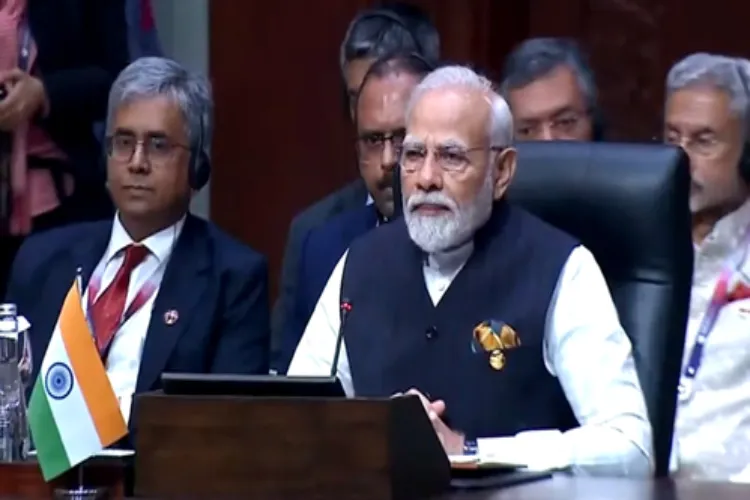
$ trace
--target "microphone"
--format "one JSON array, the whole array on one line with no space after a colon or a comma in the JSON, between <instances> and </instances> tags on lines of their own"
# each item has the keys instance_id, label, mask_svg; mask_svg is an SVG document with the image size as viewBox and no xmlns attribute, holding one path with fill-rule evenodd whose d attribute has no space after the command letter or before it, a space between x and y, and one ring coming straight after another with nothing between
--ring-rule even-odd
<instances>
[{"instance_id":1,"label":"microphone","mask_svg":"<svg viewBox=\"0 0 750 500\"><path fill-rule=\"evenodd\" d=\"M348 316L352 309L352 306L348 299L345 298L341 300L340 307L340 324L337 336L335 350L331 370L330 377L335 378L337 375L338 360L339 360L343 339L344 331Z\"/></svg>"}]
</instances>

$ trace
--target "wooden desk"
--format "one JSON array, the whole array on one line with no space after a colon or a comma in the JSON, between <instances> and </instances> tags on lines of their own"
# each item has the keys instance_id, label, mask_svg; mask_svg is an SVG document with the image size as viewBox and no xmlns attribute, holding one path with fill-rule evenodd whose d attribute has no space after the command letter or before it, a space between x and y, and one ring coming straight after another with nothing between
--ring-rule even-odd
<instances>
[{"instance_id":1,"label":"wooden desk","mask_svg":"<svg viewBox=\"0 0 750 500\"><path fill-rule=\"evenodd\" d=\"M473 492L451 492L436 500L746 500L750 499L750 485L722 483L661 480L656 481L640 480L579 478L559 476L552 479L498 490L485 490ZM137 498L135 500L157 500Z\"/></svg>"},{"instance_id":2,"label":"wooden desk","mask_svg":"<svg viewBox=\"0 0 750 500\"><path fill-rule=\"evenodd\" d=\"M468 493L452 492L437 500L653 500L750 500L750 485L703 482L694 482L663 480L657 481L638 481L622 479L573 478L560 476L549 480L498 490L485 490ZM0 495L0 500L15 500L40 497L20 495L8 496ZM131 500L157 500L155 499L135 498Z\"/></svg>"},{"instance_id":3,"label":"wooden desk","mask_svg":"<svg viewBox=\"0 0 750 500\"><path fill-rule=\"evenodd\" d=\"M494 491L490 490L448 494L442 500L614 500L750 500L750 485L703 482L695 482L664 480L652 481L638 481L622 479L601 479L558 476L551 479Z\"/></svg>"}]
</instances>

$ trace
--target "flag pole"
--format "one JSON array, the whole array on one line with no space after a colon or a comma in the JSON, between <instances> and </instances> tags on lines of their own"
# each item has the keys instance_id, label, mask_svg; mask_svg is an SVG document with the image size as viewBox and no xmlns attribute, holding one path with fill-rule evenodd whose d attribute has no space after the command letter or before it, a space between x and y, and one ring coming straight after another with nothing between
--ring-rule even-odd
<instances>
[{"instance_id":1,"label":"flag pole","mask_svg":"<svg viewBox=\"0 0 750 500\"><path fill-rule=\"evenodd\" d=\"M82 463L78 465L78 490L79 492L83 492L85 488L84 485L84 481L83 470L84 464L82 461Z\"/></svg>"},{"instance_id":2,"label":"flag pole","mask_svg":"<svg viewBox=\"0 0 750 500\"><path fill-rule=\"evenodd\" d=\"M76 285L78 289L79 294L82 300L84 291L83 288L82 269L83 268L79 267L76 270Z\"/></svg>"}]
</instances>

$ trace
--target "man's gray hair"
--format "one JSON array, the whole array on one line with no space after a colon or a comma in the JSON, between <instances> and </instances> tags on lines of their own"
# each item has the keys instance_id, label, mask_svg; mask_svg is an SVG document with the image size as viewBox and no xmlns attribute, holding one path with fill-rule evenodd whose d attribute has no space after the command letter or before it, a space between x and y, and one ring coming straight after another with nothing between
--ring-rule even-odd
<instances>
[{"instance_id":1,"label":"man's gray hair","mask_svg":"<svg viewBox=\"0 0 750 500\"><path fill-rule=\"evenodd\" d=\"M546 76L559 67L566 67L572 71L575 76L589 111L594 113L597 109L597 89L593 71L584 53L576 41L568 38L533 38L525 41L515 48L507 58L504 67L500 92L506 98L511 90L524 87Z\"/></svg>"},{"instance_id":2,"label":"man's gray hair","mask_svg":"<svg viewBox=\"0 0 750 500\"><path fill-rule=\"evenodd\" d=\"M440 89L451 88L461 88L480 92L488 96L488 103L491 107L489 128L488 133L491 147L504 148L510 146L513 142L513 118L507 102L494 89L491 81L465 66L446 66L429 73L415 89L410 98L406 111L407 122L410 117L414 106L427 92Z\"/></svg>"},{"instance_id":3,"label":"man's gray hair","mask_svg":"<svg viewBox=\"0 0 750 500\"><path fill-rule=\"evenodd\" d=\"M339 51L339 62L342 75L346 64L359 59L376 59L392 53L416 53L426 59L431 65L436 65L440 55L440 38L437 30L426 13L419 7L407 3L400 2L390 5L364 11L357 15L350 23Z\"/></svg>"},{"instance_id":4,"label":"man's gray hair","mask_svg":"<svg viewBox=\"0 0 750 500\"><path fill-rule=\"evenodd\" d=\"M111 87L109 98L106 125L107 135L111 134L115 114L121 105L137 100L165 96L173 100L179 107L184 117L186 130L192 151L196 151L199 147L210 158L213 127L213 106L211 86L208 80L202 75L191 72L173 60L159 57L144 57L134 61L121 72Z\"/></svg>"},{"instance_id":5,"label":"man's gray hair","mask_svg":"<svg viewBox=\"0 0 750 500\"><path fill-rule=\"evenodd\" d=\"M689 55L678 62L670 69L666 81L666 99L675 92L686 88L700 86L711 86L726 93L730 99L730 110L741 118L744 126L746 137L750 129L750 89L748 89L748 82L750 78L750 62L744 59L700 52Z\"/></svg>"}]
</instances>

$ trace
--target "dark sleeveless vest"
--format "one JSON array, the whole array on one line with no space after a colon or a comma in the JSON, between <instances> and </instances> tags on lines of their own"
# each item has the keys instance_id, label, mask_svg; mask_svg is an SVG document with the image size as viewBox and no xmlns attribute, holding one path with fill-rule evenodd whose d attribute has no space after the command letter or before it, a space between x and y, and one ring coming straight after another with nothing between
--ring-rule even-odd
<instances>
[{"instance_id":1,"label":"dark sleeveless vest","mask_svg":"<svg viewBox=\"0 0 750 500\"><path fill-rule=\"evenodd\" d=\"M434 305L426 288L423 272L425 255L410 239L403 219L379 227L360 238L350 247L344 270L341 294L352 306L344 328L344 335L355 394L361 397L381 397L415 388L447 403L447 424L471 438L512 435L523 430L544 429L566 430L578 425L557 379L550 375L543 361L543 345L547 312L563 267L571 252L578 244L574 239L522 210L501 202L495 205L491 218L475 235L473 253L446 291L439 303ZM502 323L509 326L520 341L520 346L492 350L500 337ZM474 340L474 329L486 320L497 333L484 345Z\"/></svg>"}]
</instances>

